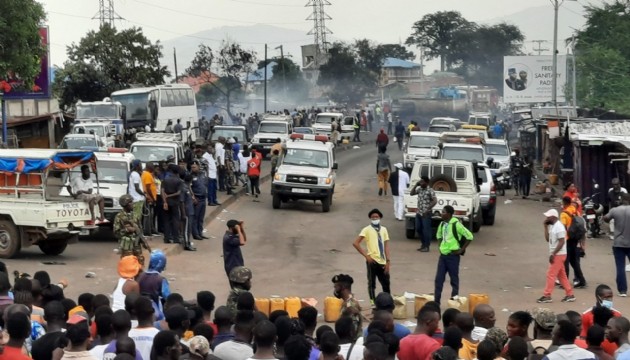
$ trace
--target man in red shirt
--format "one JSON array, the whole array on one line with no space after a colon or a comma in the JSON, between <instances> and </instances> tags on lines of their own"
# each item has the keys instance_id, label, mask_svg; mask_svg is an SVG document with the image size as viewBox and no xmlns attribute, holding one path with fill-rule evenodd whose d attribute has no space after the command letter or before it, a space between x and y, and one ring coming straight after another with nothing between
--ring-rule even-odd
<instances>
[{"instance_id":1,"label":"man in red shirt","mask_svg":"<svg viewBox=\"0 0 630 360\"><path fill-rule=\"evenodd\" d=\"M251 151L252 158L248 162L248 172L247 174L250 180L252 190L252 194L254 194L257 199L259 194L260 196L259 179L261 171L261 157L259 157L258 153L254 148Z\"/></svg>"},{"instance_id":2,"label":"man in red shirt","mask_svg":"<svg viewBox=\"0 0 630 360\"><path fill-rule=\"evenodd\" d=\"M608 285L602 284L597 286L596 291L595 289L596 304L595 306L585 311L582 315L582 329L580 335L581 338L585 338L587 334L588 329L594 324L593 308L602 306L612 310L613 316L617 317L621 316L621 313L613 308L613 291Z\"/></svg>"},{"instance_id":3,"label":"man in red shirt","mask_svg":"<svg viewBox=\"0 0 630 360\"><path fill-rule=\"evenodd\" d=\"M31 329L31 324L27 315L22 312L16 312L8 316L6 329L9 334L9 341L4 347L2 352L0 355L0 360L30 360L30 358L22 353L22 349L25 341L30 335Z\"/></svg>"},{"instance_id":4,"label":"man in red shirt","mask_svg":"<svg viewBox=\"0 0 630 360\"><path fill-rule=\"evenodd\" d=\"M399 360L431 360L433 352L440 348L439 343L431 337L437 329L439 324L440 315L436 310L431 307L423 307L419 312L417 318L417 325L414 333L403 338L400 342L400 348L397 355Z\"/></svg>"}]
</instances>

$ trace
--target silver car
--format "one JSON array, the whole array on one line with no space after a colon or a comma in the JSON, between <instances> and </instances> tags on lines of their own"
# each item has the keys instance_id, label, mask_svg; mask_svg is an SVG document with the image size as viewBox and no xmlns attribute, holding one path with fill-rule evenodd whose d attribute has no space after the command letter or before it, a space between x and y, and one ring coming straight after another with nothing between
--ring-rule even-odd
<instances>
[{"instance_id":1,"label":"silver car","mask_svg":"<svg viewBox=\"0 0 630 360\"><path fill-rule=\"evenodd\" d=\"M482 183L480 186L480 202L482 213L483 225L493 225L495 220L497 195L495 186L490 169L486 164L478 163L478 171L477 176L482 179Z\"/></svg>"}]
</instances>

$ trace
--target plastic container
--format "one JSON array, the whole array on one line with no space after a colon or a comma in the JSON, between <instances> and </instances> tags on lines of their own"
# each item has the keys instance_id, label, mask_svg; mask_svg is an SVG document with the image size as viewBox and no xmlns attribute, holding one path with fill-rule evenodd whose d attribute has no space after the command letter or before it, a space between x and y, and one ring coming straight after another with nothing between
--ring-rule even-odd
<instances>
[{"instance_id":1,"label":"plastic container","mask_svg":"<svg viewBox=\"0 0 630 360\"><path fill-rule=\"evenodd\" d=\"M547 176L551 185L558 185L559 176L556 174L551 174Z\"/></svg>"},{"instance_id":2,"label":"plastic container","mask_svg":"<svg viewBox=\"0 0 630 360\"><path fill-rule=\"evenodd\" d=\"M394 310L393 311L393 315L394 319L402 320L407 319L407 301L404 295L399 295L401 296L394 296L393 298L395 306Z\"/></svg>"},{"instance_id":3,"label":"plastic container","mask_svg":"<svg viewBox=\"0 0 630 360\"><path fill-rule=\"evenodd\" d=\"M270 314L277 310L285 310L285 300L282 298L271 298L270 301L270 311L269 309Z\"/></svg>"},{"instance_id":4,"label":"plastic container","mask_svg":"<svg viewBox=\"0 0 630 360\"><path fill-rule=\"evenodd\" d=\"M486 294L469 294L469 312L472 313L477 305L482 304L489 304L490 302L489 296Z\"/></svg>"},{"instance_id":5,"label":"plastic container","mask_svg":"<svg viewBox=\"0 0 630 360\"><path fill-rule=\"evenodd\" d=\"M331 323L336 321L339 319L341 312L341 308L343 304L343 300L339 299L335 297L326 297L324 303L324 321Z\"/></svg>"},{"instance_id":6,"label":"plastic container","mask_svg":"<svg viewBox=\"0 0 630 360\"><path fill-rule=\"evenodd\" d=\"M448 300L448 308L454 308L459 310L462 312L468 312L469 310L469 303L468 298L460 296L455 300L451 299Z\"/></svg>"},{"instance_id":7,"label":"plastic container","mask_svg":"<svg viewBox=\"0 0 630 360\"><path fill-rule=\"evenodd\" d=\"M256 308L259 311L263 313L268 317L270 313L270 300L267 298L255 298L255 302Z\"/></svg>"},{"instance_id":8,"label":"plastic container","mask_svg":"<svg viewBox=\"0 0 630 360\"><path fill-rule=\"evenodd\" d=\"M288 314L289 318L294 318L298 317L298 312L301 308L302 306L301 299L298 297L286 297L284 300L285 310Z\"/></svg>"},{"instance_id":9,"label":"plastic container","mask_svg":"<svg viewBox=\"0 0 630 360\"><path fill-rule=\"evenodd\" d=\"M430 301L434 301L434 296L430 295L422 294L424 295L416 295L415 299L414 308L414 314L417 315L419 311L426 303Z\"/></svg>"}]
</instances>

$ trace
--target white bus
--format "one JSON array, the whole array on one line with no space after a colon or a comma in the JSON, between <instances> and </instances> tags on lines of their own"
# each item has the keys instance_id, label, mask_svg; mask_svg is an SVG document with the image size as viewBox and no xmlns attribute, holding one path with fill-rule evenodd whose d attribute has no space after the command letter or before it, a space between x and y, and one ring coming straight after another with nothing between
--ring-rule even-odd
<instances>
[{"instance_id":1,"label":"white bus","mask_svg":"<svg viewBox=\"0 0 630 360\"><path fill-rule=\"evenodd\" d=\"M152 87L138 88L133 88L114 92L111 96L112 102L119 102L125 106L126 110L126 116L127 128L139 128L143 130L147 124L153 127L155 131L164 131L168 121L172 119L173 127L176 123L177 119L181 119L182 126L187 127L188 121L191 127L198 127L198 113L196 103L195 95L191 87L185 84L171 84L169 85L160 85Z\"/></svg>"}]
</instances>

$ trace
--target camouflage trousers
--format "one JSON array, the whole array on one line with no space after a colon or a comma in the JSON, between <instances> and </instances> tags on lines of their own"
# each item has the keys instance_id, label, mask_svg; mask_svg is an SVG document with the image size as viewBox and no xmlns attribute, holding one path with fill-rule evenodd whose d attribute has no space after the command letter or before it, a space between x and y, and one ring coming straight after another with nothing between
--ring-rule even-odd
<instances>
[{"instance_id":1,"label":"camouflage trousers","mask_svg":"<svg viewBox=\"0 0 630 360\"><path fill-rule=\"evenodd\" d=\"M143 255L142 248L139 242L133 238L129 237L123 237L119 242L119 251L121 258L125 256L131 255L136 256L140 264L144 266L144 260L145 260Z\"/></svg>"}]
</instances>

